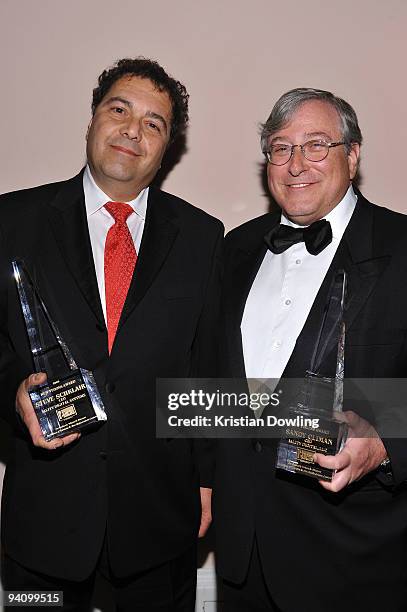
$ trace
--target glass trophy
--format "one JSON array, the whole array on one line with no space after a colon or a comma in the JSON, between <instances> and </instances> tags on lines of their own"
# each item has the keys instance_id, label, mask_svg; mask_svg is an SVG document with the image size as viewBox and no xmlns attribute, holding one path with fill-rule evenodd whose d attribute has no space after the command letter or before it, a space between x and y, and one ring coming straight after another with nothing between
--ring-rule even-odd
<instances>
[{"instance_id":1,"label":"glass trophy","mask_svg":"<svg viewBox=\"0 0 407 612\"><path fill-rule=\"evenodd\" d=\"M278 445L276 467L285 471L322 480L331 481L335 470L322 467L313 461L314 452L333 456L341 451L346 441L348 430L347 425L340 418L343 407L343 395L345 336L344 305L346 290L346 274L344 270L339 270L333 279L311 364L311 369L307 371L295 401L288 406L287 415L290 423L299 423L285 427ZM327 376L328 357L336 348L336 367L332 364L332 376Z\"/></svg>"},{"instance_id":2,"label":"glass trophy","mask_svg":"<svg viewBox=\"0 0 407 612\"><path fill-rule=\"evenodd\" d=\"M62 338L22 261L16 259L12 264L14 275L33 359L35 372L46 372L47 382L30 388L29 394L44 437L48 440L75 432L99 421L107 421L107 415L92 372L78 367L67 345Z\"/></svg>"}]
</instances>

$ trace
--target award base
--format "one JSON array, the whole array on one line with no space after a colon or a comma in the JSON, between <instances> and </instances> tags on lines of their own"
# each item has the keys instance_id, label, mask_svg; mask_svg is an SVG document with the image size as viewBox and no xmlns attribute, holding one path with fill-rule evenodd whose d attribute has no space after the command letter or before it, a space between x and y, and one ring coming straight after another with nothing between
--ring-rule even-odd
<instances>
[{"instance_id":1,"label":"award base","mask_svg":"<svg viewBox=\"0 0 407 612\"><path fill-rule=\"evenodd\" d=\"M335 455L340 451L346 440L348 429L347 424L336 419L313 414L319 421L317 428L310 426L286 427L278 446L276 468L293 473L314 478L320 480L331 481L334 474L334 470L322 467L313 461L313 457L315 453L327 455ZM299 416L300 412L292 410L291 415ZM302 412L300 416L306 416Z\"/></svg>"},{"instance_id":2,"label":"award base","mask_svg":"<svg viewBox=\"0 0 407 612\"><path fill-rule=\"evenodd\" d=\"M68 375L57 380L33 387L28 391L45 440L68 435L91 425L98 421L103 421L107 419L92 373L87 370L79 368L71 371Z\"/></svg>"}]
</instances>

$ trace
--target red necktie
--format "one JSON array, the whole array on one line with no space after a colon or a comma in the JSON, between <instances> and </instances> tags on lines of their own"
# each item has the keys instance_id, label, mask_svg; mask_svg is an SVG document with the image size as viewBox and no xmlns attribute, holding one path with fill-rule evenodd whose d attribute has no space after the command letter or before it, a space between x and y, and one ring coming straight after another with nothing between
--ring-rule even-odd
<instances>
[{"instance_id":1,"label":"red necktie","mask_svg":"<svg viewBox=\"0 0 407 612\"><path fill-rule=\"evenodd\" d=\"M105 289L109 355L111 352L113 343L136 263L137 256L132 237L126 222L127 218L134 212L132 207L128 204L119 202L109 202L104 206L116 222L109 230L106 238L104 256Z\"/></svg>"}]
</instances>

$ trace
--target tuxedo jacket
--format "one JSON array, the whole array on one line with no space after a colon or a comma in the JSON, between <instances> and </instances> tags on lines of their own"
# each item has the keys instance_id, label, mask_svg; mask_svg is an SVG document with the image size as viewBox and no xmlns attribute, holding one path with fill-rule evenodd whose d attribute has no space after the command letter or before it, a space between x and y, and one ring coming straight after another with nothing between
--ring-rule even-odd
<instances>
[{"instance_id":1,"label":"tuxedo jacket","mask_svg":"<svg viewBox=\"0 0 407 612\"><path fill-rule=\"evenodd\" d=\"M0 196L0 362L1 414L15 426L12 448L5 475L2 505L2 541L5 552L19 563L38 572L74 580L84 579L94 569L106 533L112 572L120 578L177 557L195 541L200 520L199 486L211 486L213 462L210 445L178 439L155 439L155 384L158 377L180 377L212 375L214 328L218 315L220 254L222 239L222 224L204 212L171 195L150 186L144 231L136 265L110 357L87 224L81 173L70 180ZM78 366L93 372L107 412L107 422L84 432L78 441L54 453L33 447L24 427L16 421L14 404L17 385L34 369L19 301L10 266L15 256L23 259L53 320L70 349Z\"/></svg>"},{"instance_id":2,"label":"tuxedo jacket","mask_svg":"<svg viewBox=\"0 0 407 612\"><path fill-rule=\"evenodd\" d=\"M256 536L266 581L276 604L285 612L296 610L323 612L347 609L370 610L383 608L393 611L407 609L407 490L404 482L407 478L407 443L402 439L385 440L393 471L393 478L388 481L375 471L337 494L327 492L314 480L275 470L277 440L226 440L219 443L214 492L214 514L216 533L218 570L223 577L235 583L243 582ZM283 377L303 377L310 364L332 278L337 269L344 268L348 276L348 298L346 310L345 376L355 378L394 378L407 376L407 217L370 203L359 193L356 207L294 348ZM222 313L221 374L225 377L245 377L245 370L240 326L247 296L266 252L264 236L280 219L280 213L270 213L249 222L231 232L226 238L225 271Z\"/></svg>"}]
</instances>

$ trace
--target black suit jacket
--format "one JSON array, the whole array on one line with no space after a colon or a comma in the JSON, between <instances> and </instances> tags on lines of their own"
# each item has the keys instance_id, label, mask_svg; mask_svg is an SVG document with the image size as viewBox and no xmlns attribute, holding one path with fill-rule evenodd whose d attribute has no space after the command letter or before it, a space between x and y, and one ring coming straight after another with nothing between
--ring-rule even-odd
<instances>
[{"instance_id":1,"label":"black suit jacket","mask_svg":"<svg viewBox=\"0 0 407 612\"><path fill-rule=\"evenodd\" d=\"M325 492L317 482L274 470L277 440L258 441L236 440L220 442L217 460L214 499L218 570L223 577L237 583L245 579L255 532L267 582L273 597L284 612L298 610L321 612L349 609L368 610L383 608L394 611L407 609L407 489L403 483L407 478L407 445L403 439L385 441L392 464L394 476L393 486L387 486L374 472L337 494ZM334 271L343 267L348 273L348 304L345 316L347 331L345 354L345 375L352 378L405 377L407 373L407 217L369 203L359 193L357 205L297 342L283 377L302 377L310 366L312 352ZM281 218L278 213L264 215L234 230L227 237L223 310L222 375L226 377L245 377L240 325L247 296L265 254L264 234Z\"/></svg>"},{"instance_id":2,"label":"black suit jacket","mask_svg":"<svg viewBox=\"0 0 407 612\"><path fill-rule=\"evenodd\" d=\"M196 539L200 518L199 484L210 487L213 467L209 444L155 438L155 378L213 374L213 328L218 315L219 255L222 236L222 223L178 198L150 187L145 226L138 259L110 358L107 347L107 333L100 302L86 218L81 174L70 180L5 195L0 198L1 249L0 260L0 387L2 391L1 414L14 425L13 447L5 474L2 509L2 540L5 551L18 562L37 571L74 580L84 579L94 568L106 531L113 574L124 576L159 564L182 553ZM24 429L16 423L14 406L16 387L34 369L10 264L15 255L24 259L35 280L41 295L78 365L93 372L108 413L108 422L83 434L79 441L60 451L48 452L34 448Z\"/></svg>"}]
</instances>

